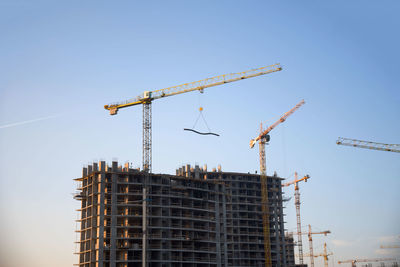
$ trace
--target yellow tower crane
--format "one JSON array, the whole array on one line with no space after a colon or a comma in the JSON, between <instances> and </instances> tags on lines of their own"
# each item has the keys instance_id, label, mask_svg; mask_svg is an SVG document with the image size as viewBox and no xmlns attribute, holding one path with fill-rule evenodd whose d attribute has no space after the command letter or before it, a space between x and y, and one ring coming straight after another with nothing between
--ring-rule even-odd
<instances>
[{"instance_id":1,"label":"yellow tower crane","mask_svg":"<svg viewBox=\"0 0 400 267\"><path fill-rule=\"evenodd\" d=\"M310 177L309 175L304 176L303 178L299 179L298 178L297 172L295 172L295 178L293 181L283 184L282 183L282 187L286 187L292 185L294 185L295 189L295 194L294 192L295 198L296 215L297 223L297 232L298 240L297 245L299 253L299 262L300 264L304 264L303 254L302 243L301 221L300 212L300 196L298 183L302 181L307 182L307 180L311 178Z\"/></svg>"},{"instance_id":2,"label":"yellow tower crane","mask_svg":"<svg viewBox=\"0 0 400 267\"><path fill-rule=\"evenodd\" d=\"M203 93L204 89L215 86L272 73L283 70L280 64L275 64L269 66L248 70L243 72L226 74L192 82L153 91L145 91L140 95L133 99L131 99L121 102L105 105L104 108L110 112L110 115L116 115L119 109L121 109L132 106L143 105L143 127L142 164L142 168L147 174L144 179L143 195L142 206L143 204L142 229L143 233L142 240L142 267L148 267L147 260L148 256L147 249L147 203L148 199L147 197L149 177L149 173L151 173L152 163L152 116L151 105L154 100L184 93L195 91Z\"/></svg>"},{"instance_id":3,"label":"yellow tower crane","mask_svg":"<svg viewBox=\"0 0 400 267\"><path fill-rule=\"evenodd\" d=\"M195 91L203 92L204 89L211 87L241 80L258 76L283 70L280 64L275 64L269 66L248 70L243 72L226 74L205 79L193 82L170 87L153 91L144 91L142 95L137 96L136 98L127 100L122 102L114 103L104 106L104 108L110 112L110 115L116 115L119 109L137 105L143 105L143 170L146 171L151 172L152 164L152 124L151 122L152 118L151 105L154 100L184 93Z\"/></svg>"},{"instance_id":4,"label":"yellow tower crane","mask_svg":"<svg viewBox=\"0 0 400 267\"><path fill-rule=\"evenodd\" d=\"M302 235L308 235L309 243L309 249L310 251L308 255L305 255L310 257L310 266L313 267L314 267L314 259L313 246L313 242L312 235L315 235L322 234L326 236L331 233L329 230L318 232L312 232L311 227L311 225L308 225L309 231L308 233L299 233Z\"/></svg>"},{"instance_id":5,"label":"yellow tower crane","mask_svg":"<svg viewBox=\"0 0 400 267\"><path fill-rule=\"evenodd\" d=\"M351 263L351 267L356 267L356 263L375 262L380 262L396 260L397 259L391 258L378 258L374 259L354 259L342 261L338 261L338 264Z\"/></svg>"},{"instance_id":6,"label":"yellow tower crane","mask_svg":"<svg viewBox=\"0 0 400 267\"><path fill-rule=\"evenodd\" d=\"M327 246L325 242L324 245L324 252L322 253L316 254L315 253L314 258L319 257L323 257L324 259L324 267L328 267L328 256L333 255L333 253L332 252L328 253L327 250ZM310 257L310 254L307 254L303 256Z\"/></svg>"},{"instance_id":7,"label":"yellow tower crane","mask_svg":"<svg viewBox=\"0 0 400 267\"><path fill-rule=\"evenodd\" d=\"M328 267L328 256L333 255L333 253L329 252L331 253L327 253L327 246L325 242L324 245L324 252L316 255L314 256L317 257L322 256L324 259L324 267Z\"/></svg>"},{"instance_id":8,"label":"yellow tower crane","mask_svg":"<svg viewBox=\"0 0 400 267\"><path fill-rule=\"evenodd\" d=\"M400 144L387 144L361 140L339 137L337 141L336 140L336 144L341 145L357 147L369 149L385 151L394 152L400 153Z\"/></svg>"},{"instance_id":9,"label":"yellow tower crane","mask_svg":"<svg viewBox=\"0 0 400 267\"><path fill-rule=\"evenodd\" d=\"M253 148L256 143L259 142L259 149L260 171L261 192L262 196L262 211L263 229L264 241L265 263L266 267L272 267L271 254L270 240L269 211L269 206L267 184L266 161L265 150L265 146L270 140L269 132L281 123L282 123L301 106L305 103L303 99L294 107L283 115L280 119L270 126L264 131L261 123L260 134L255 138L250 141L250 148Z\"/></svg>"}]
</instances>

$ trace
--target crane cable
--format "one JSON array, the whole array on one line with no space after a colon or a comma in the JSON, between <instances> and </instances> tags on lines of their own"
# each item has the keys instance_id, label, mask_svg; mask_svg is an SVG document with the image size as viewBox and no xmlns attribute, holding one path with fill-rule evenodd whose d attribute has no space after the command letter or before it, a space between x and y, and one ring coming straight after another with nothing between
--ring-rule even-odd
<instances>
[{"instance_id":1,"label":"crane cable","mask_svg":"<svg viewBox=\"0 0 400 267\"><path fill-rule=\"evenodd\" d=\"M185 131L191 131L198 134L203 135L211 135L218 136L220 135L212 132L211 131L206 121L202 112L203 111L203 107L200 106L199 109L199 114L192 128L191 129L187 128L184 128ZM208 130L208 132L201 132L194 130L195 127L197 123L200 118L201 117ZM198 101L200 102L200 97Z\"/></svg>"}]
</instances>

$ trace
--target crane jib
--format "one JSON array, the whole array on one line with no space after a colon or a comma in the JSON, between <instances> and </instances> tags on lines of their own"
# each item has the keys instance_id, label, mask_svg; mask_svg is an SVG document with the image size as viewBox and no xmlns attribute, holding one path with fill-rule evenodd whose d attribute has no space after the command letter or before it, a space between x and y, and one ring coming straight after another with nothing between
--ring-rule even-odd
<instances>
[{"instance_id":1,"label":"crane jib","mask_svg":"<svg viewBox=\"0 0 400 267\"><path fill-rule=\"evenodd\" d=\"M119 109L140 104L144 104L144 101L150 101L161 98L178 94L180 94L197 90L201 91L205 88L216 86L223 84L250 78L271 73L283 70L282 69L281 65L278 63L273 65L249 70L243 72L226 74L213 77L189 83L187 83L162 89L151 91L146 91L141 95L135 98L127 100L122 102L114 103L104 106L105 109L110 110L111 108L115 108Z\"/></svg>"}]
</instances>

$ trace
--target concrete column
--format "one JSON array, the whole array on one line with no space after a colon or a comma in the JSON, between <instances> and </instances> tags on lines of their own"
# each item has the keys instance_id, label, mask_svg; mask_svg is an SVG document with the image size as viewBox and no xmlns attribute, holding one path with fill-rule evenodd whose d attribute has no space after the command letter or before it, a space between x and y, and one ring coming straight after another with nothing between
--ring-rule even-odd
<instances>
[{"instance_id":1,"label":"concrete column","mask_svg":"<svg viewBox=\"0 0 400 267\"><path fill-rule=\"evenodd\" d=\"M222 224L223 222L223 230L222 228L224 238L223 242L224 258L224 266L227 267L228 267L228 262L227 243L227 227L226 222L227 224L226 203L226 188L224 183L222 186L222 194L223 192L222 199L223 217Z\"/></svg>"},{"instance_id":2,"label":"concrete column","mask_svg":"<svg viewBox=\"0 0 400 267\"><path fill-rule=\"evenodd\" d=\"M273 202L271 203L273 206L274 227L275 231L275 237L276 251L276 255L277 267L280 267L282 262L282 258L281 260L282 255L280 239L280 233L279 220L278 222L279 216L277 207L278 205L277 193L274 191L272 195L273 195ZM275 181L271 182L274 183Z\"/></svg>"},{"instance_id":3,"label":"concrete column","mask_svg":"<svg viewBox=\"0 0 400 267\"><path fill-rule=\"evenodd\" d=\"M217 258L216 256L217 263L217 267L221 267L221 247L220 232L221 234L220 227L220 222L221 224L220 215L220 203L219 194L218 194L220 190L219 191L219 186L220 185L216 184L216 197L215 210L215 214L216 234L216 246Z\"/></svg>"},{"instance_id":4,"label":"concrete column","mask_svg":"<svg viewBox=\"0 0 400 267\"><path fill-rule=\"evenodd\" d=\"M90 174L88 179L91 179L91 183L89 188L88 189L91 187L91 193L89 190L89 195L88 199L90 199L91 203L90 214L91 218L90 219L91 223L90 238L90 246L91 252L90 254L91 262L96 262L96 242L98 241L96 237L97 237L97 204L96 206L97 200L97 196L98 195L94 194L97 190L97 181L96 183L97 178L94 174ZM90 166L89 170L92 170L92 166Z\"/></svg>"},{"instance_id":5,"label":"concrete column","mask_svg":"<svg viewBox=\"0 0 400 267\"><path fill-rule=\"evenodd\" d=\"M105 176L104 169L103 169L101 174L98 175L99 179L99 185L98 183L99 191L99 201L98 206L100 207L98 216L99 220L98 236L99 240L99 248L98 252L99 254L98 263L98 267L103 267L104 257L104 219L105 199Z\"/></svg>"},{"instance_id":6,"label":"concrete column","mask_svg":"<svg viewBox=\"0 0 400 267\"><path fill-rule=\"evenodd\" d=\"M86 167L83 167L82 172L82 177L86 177L88 172L88 171Z\"/></svg>"},{"instance_id":7,"label":"concrete column","mask_svg":"<svg viewBox=\"0 0 400 267\"><path fill-rule=\"evenodd\" d=\"M117 227L116 229L117 223L117 194L116 196L117 190L117 176L118 178L116 171L118 167L116 162L112 162L112 171L111 180L112 184L111 189L111 228L110 249L110 267L116 267L116 247Z\"/></svg>"}]
</instances>

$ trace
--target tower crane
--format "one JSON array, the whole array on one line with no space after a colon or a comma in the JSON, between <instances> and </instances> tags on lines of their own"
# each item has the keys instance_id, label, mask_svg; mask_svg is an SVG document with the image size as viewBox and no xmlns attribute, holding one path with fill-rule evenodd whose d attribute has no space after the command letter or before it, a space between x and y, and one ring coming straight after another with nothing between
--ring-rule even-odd
<instances>
[{"instance_id":1,"label":"tower crane","mask_svg":"<svg viewBox=\"0 0 400 267\"><path fill-rule=\"evenodd\" d=\"M147 173L144 178L143 193L143 204L142 229L143 233L142 240L142 267L148 267L147 260L148 255L147 250L147 197L149 177L152 166L152 112L151 107L154 100L184 93L195 91L203 93L204 89L215 86L263 75L283 70L280 63L264 67L248 70L243 72L226 74L188 83L152 91L145 91L140 95L133 99L131 99L121 102L105 105L104 108L110 112L110 115L116 115L120 109L138 105L143 105L142 140L142 170Z\"/></svg>"},{"instance_id":2,"label":"tower crane","mask_svg":"<svg viewBox=\"0 0 400 267\"><path fill-rule=\"evenodd\" d=\"M400 144L387 144L361 140L339 137L337 141L336 140L336 144L341 145L357 147L369 149L385 151L394 152L400 153Z\"/></svg>"},{"instance_id":3,"label":"tower crane","mask_svg":"<svg viewBox=\"0 0 400 267\"><path fill-rule=\"evenodd\" d=\"M143 159L143 170L151 173L152 163L152 116L151 105L154 100L185 93L195 91L203 92L205 88L211 87L241 80L258 76L283 70L281 66L278 62L277 64L249 70L243 72L226 74L188 83L152 91L145 91L140 95L133 99L131 99L121 102L105 105L104 108L110 112L110 115L116 115L120 109L137 105L143 105Z\"/></svg>"},{"instance_id":4,"label":"tower crane","mask_svg":"<svg viewBox=\"0 0 400 267\"><path fill-rule=\"evenodd\" d=\"M308 233L300 233L300 235L308 235L309 242L309 246L310 252L308 255L305 255L310 257L310 266L313 267L314 267L314 259L313 246L313 242L312 235L322 234L326 236L331 233L330 230L323 231L319 232L312 232L311 227L311 225L308 225L309 231ZM299 235L299 233L296 234Z\"/></svg>"},{"instance_id":5,"label":"tower crane","mask_svg":"<svg viewBox=\"0 0 400 267\"><path fill-rule=\"evenodd\" d=\"M267 186L266 158L265 153L265 146L270 140L269 132L281 123L282 123L301 106L305 103L302 99L297 105L287 112L282 115L280 119L270 126L264 131L261 123L260 134L255 138L250 141L250 148L253 148L257 141L259 144L259 149L260 171L261 192L262 198L262 209L263 229L264 241L265 263L266 267L272 267L271 254L270 240L269 211L269 206Z\"/></svg>"},{"instance_id":6,"label":"tower crane","mask_svg":"<svg viewBox=\"0 0 400 267\"><path fill-rule=\"evenodd\" d=\"M295 194L294 192L295 198L296 215L297 223L297 232L298 240L297 244L299 253L299 263L302 264L304 263L303 255L302 242L301 222L300 211L300 196L298 183L302 181L307 182L307 180L311 178L309 177L311 176L307 175L300 179L298 179L298 175L296 171L295 174L295 178L293 181L283 184L282 183L282 187L286 187L291 185L293 184L295 188Z\"/></svg>"},{"instance_id":7,"label":"tower crane","mask_svg":"<svg viewBox=\"0 0 400 267\"><path fill-rule=\"evenodd\" d=\"M327 246L325 242L324 245L324 252L319 254L315 255L316 257L321 256L324 258L324 267L328 267L328 256L333 255L333 253L327 253Z\"/></svg>"},{"instance_id":8,"label":"tower crane","mask_svg":"<svg viewBox=\"0 0 400 267\"><path fill-rule=\"evenodd\" d=\"M397 259L391 258L377 258L375 259L354 259L342 261L338 261L338 264L349 263L351 263L351 267L356 267L356 263L363 262L380 262L396 260Z\"/></svg>"},{"instance_id":9,"label":"tower crane","mask_svg":"<svg viewBox=\"0 0 400 267\"><path fill-rule=\"evenodd\" d=\"M333 253L332 252L328 253L327 252L327 246L325 242L324 245L324 251L325 252L314 255L314 258L319 257L323 257L324 259L324 267L328 267L328 256L333 255ZM310 257L310 254L305 254L307 255L303 255L305 256Z\"/></svg>"},{"instance_id":10,"label":"tower crane","mask_svg":"<svg viewBox=\"0 0 400 267\"><path fill-rule=\"evenodd\" d=\"M320 234L324 234L326 236L331 233L329 230L320 232L312 232L311 229L311 225L309 225L309 231L308 235L309 241L309 245L311 260L311 267L315 267L314 266L313 244L312 235Z\"/></svg>"}]
</instances>

